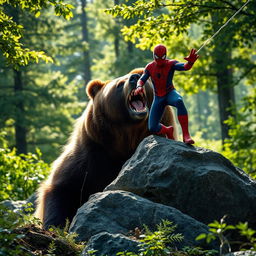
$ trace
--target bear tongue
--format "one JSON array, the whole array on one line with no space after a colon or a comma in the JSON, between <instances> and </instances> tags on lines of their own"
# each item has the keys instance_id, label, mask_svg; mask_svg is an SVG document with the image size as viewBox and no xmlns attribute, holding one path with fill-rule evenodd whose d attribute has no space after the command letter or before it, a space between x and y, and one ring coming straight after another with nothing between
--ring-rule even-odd
<instances>
[{"instance_id":1,"label":"bear tongue","mask_svg":"<svg viewBox=\"0 0 256 256\"><path fill-rule=\"evenodd\" d=\"M131 104L136 110L137 111L143 111L144 109L143 102L139 100L137 101L132 101Z\"/></svg>"}]
</instances>

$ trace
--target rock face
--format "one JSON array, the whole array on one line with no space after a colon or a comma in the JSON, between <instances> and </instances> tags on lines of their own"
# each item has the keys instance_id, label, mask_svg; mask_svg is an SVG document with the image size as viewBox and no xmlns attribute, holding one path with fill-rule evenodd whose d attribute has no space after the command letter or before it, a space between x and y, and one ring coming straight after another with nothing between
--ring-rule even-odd
<instances>
[{"instance_id":1,"label":"rock face","mask_svg":"<svg viewBox=\"0 0 256 256\"><path fill-rule=\"evenodd\" d=\"M126 236L119 234L111 234L106 232L102 232L92 237L91 238L86 245L85 250L84 248L82 256L85 256L90 255L89 252L95 250L96 247L97 251L93 254L95 255L115 255L119 252L123 252L129 249L129 252L138 252L138 242L135 241L126 237Z\"/></svg>"},{"instance_id":2,"label":"rock face","mask_svg":"<svg viewBox=\"0 0 256 256\"><path fill-rule=\"evenodd\" d=\"M185 245L196 245L195 239L199 234L207 232L207 226L171 207L155 203L131 193L122 191L106 191L108 192L98 193L91 196L88 202L83 205L78 211L71 224L70 231L78 234L78 240L84 241L97 234L102 232L106 232L114 234L119 234L128 235L130 231L134 231L137 227L141 230L145 224L147 226L152 230L156 230L156 225L160 223L163 220L167 219L177 225L176 233L182 233L184 236L183 244L179 244L176 246L181 247Z\"/></svg>"},{"instance_id":3,"label":"rock face","mask_svg":"<svg viewBox=\"0 0 256 256\"><path fill-rule=\"evenodd\" d=\"M176 232L184 235L184 242L176 246L180 248L185 245L201 246L205 247L194 240L197 235L208 232L207 224L215 220L220 220L224 215L228 215L225 221L235 224L240 221L247 221L252 228L256 229L256 182L248 177L243 171L237 168L227 159L218 153L208 150L187 145L181 142L169 140L156 136L149 136L141 142L134 155L126 162L118 176L103 192L92 195L88 200L78 211L71 224L70 231L78 233L78 240L90 240L82 255L88 255L88 250L92 249L97 250L96 256L106 255L113 256L119 251L136 251L138 241L131 240L128 236L135 228L141 229L145 224L152 230L156 230L156 225L160 223L163 219L167 219L177 225ZM209 248L218 249L217 244L212 244Z\"/></svg>"},{"instance_id":4,"label":"rock face","mask_svg":"<svg viewBox=\"0 0 256 256\"><path fill-rule=\"evenodd\" d=\"M161 204L171 206L192 217L197 220L207 224L214 220L218 220L227 214L228 216L227 220L234 224L240 221L247 221L252 227L256 228L256 182L252 180L241 170L237 168L228 160L218 153L208 150L187 145L181 142L169 140L156 136L149 136L141 142L135 153L124 165L119 175L104 191L123 190L132 192L142 197Z\"/></svg>"}]
</instances>

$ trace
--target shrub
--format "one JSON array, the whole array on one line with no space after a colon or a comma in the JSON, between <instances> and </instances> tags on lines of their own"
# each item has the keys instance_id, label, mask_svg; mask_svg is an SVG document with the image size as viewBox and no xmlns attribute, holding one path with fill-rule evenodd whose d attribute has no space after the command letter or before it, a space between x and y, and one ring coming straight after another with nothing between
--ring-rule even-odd
<instances>
[{"instance_id":1,"label":"shrub","mask_svg":"<svg viewBox=\"0 0 256 256\"><path fill-rule=\"evenodd\" d=\"M253 88L249 96L245 97L242 102L242 106L238 110L234 111L235 117L231 117L225 122L230 126L229 133L230 138L225 141L223 154L229 159L236 165L241 168L249 174L254 178L256 177L256 88Z\"/></svg>"},{"instance_id":2,"label":"shrub","mask_svg":"<svg viewBox=\"0 0 256 256\"><path fill-rule=\"evenodd\" d=\"M28 153L26 156L25 154L17 155L15 149L10 149L6 140L5 139L5 135L2 131L0 134L0 178L1 182L0 191L0 201L8 199L15 200L23 200L28 198L36 189L39 183L46 177L49 172L49 166L41 158L41 154L39 150L37 150L36 154Z\"/></svg>"},{"instance_id":3,"label":"shrub","mask_svg":"<svg viewBox=\"0 0 256 256\"><path fill-rule=\"evenodd\" d=\"M221 256L226 249L230 254L232 250L231 245L234 244L239 245L239 250L245 250L256 251L256 231L250 228L249 227L247 222L244 223L240 222L236 225L228 225L225 221L226 215L219 221L215 220L215 221L209 224L208 224L210 232L206 234L204 233L199 235L196 239L197 240L205 239L207 243L209 243L214 240L218 239L220 244L219 249L219 253ZM229 230L234 230L232 231L238 233L241 237L240 241L229 241L227 238L227 234Z\"/></svg>"},{"instance_id":4,"label":"shrub","mask_svg":"<svg viewBox=\"0 0 256 256\"><path fill-rule=\"evenodd\" d=\"M84 246L82 243L76 243L74 239L77 235L73 233L69 234L66 230L60 230L52 228L51 230L44 230L39 227L40 221L30 214L31 210L31 206L29 205L24 205L24 209L21 211L11 211L0 204L0 255L9 256L29 256L33 255L50 256L59 256L68 255L77 256L81 255L82 250Z\"/></svg>"},{"instance_id":5,"label":"shrub","mask_svg":"<svg viewBox=\"0 0 256 256\"><path fill-rule=\"evenodd\" d=\"M198 255L207 256L212 256L216 255L216 250L204 250L198 247L185 247L181 250L177 250L176 247L177 243L180 243L184 239L183 235L179 233L175 233L176 226L171 222L167 220L163 220L157 227L157 231L150 231L146 225L145 228L145 234L140 235L139 254L132 252L121 252L117 253L117 256L171 256L169 255L176 256L200 256Z\"/></svg>"}]
</instances>

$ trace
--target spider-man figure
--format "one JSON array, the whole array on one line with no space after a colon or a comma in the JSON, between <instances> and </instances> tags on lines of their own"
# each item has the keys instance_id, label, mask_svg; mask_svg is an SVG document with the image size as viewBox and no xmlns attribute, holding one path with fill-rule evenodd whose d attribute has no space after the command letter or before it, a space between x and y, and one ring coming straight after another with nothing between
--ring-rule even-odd
<instances>
[{"instance_id":1,"label":"spider-man figure","mask_svg":"<svg viewBox=\"0 0 256 256\"><path fill-rule=\"evenodd\" d=\"M167 51L165 45L157 45L154 49L153 56L154 60L146 66L144 72L142 76L137 83L137 87L135 91L135 95L144 91L143 86L150 76L153 83L154 89L154 100L150 111L148 125L150 131L157 134L161 134L165 135L170 139L174 139L173 134L173 126L167 127L160 123L160 121L166 105L170 105L176 107L178 111L178 119L182 129L183 137L183 141L188 144L194 144L194 141L191 139L188 128L188 116L187 111L182 98L180 94L176 90L173 85L172 81L175 70L182 71L191 69L195 61L198 59L199 55L196 54L196 50L192 49L189 55L183 59L187 60L187 63L180 63L175 60L170 60L166 59Z\"/></svg>"}]
</instances>

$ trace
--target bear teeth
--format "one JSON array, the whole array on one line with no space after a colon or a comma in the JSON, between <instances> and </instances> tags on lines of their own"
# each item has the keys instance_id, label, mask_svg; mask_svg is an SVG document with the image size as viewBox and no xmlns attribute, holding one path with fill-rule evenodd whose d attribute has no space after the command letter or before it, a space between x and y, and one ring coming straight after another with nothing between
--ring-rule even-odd
<instances>
[{"instance_id":1,"label":"bear teeth","mask_svg":"<svg viewBox=\"0 0 256 256\"><path fill-rule=\"evenodd\" d=\"M130 109L134 112L138 113L142 113L146 111L147 111L145 100L145 96L143 92L139 94L135 95L135 90L132 90L129 95L128 98L128 102Z\"/></svg>"}]
</instances>

